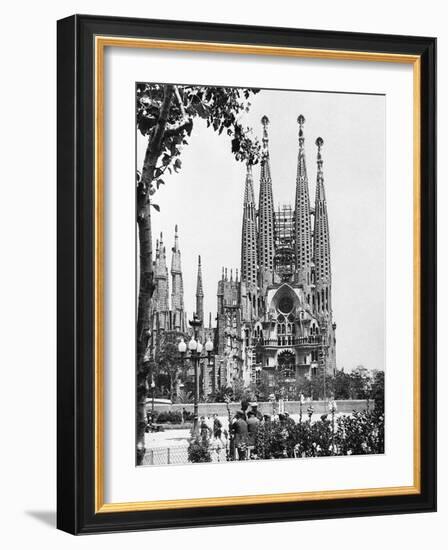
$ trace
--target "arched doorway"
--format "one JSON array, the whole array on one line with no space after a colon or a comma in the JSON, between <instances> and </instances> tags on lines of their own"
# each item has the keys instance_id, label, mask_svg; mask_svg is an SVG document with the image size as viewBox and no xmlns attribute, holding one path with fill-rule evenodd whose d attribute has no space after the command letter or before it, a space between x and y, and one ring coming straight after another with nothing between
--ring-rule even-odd
<instances>
[{"instance_id":1,"label":"arched doorway","mask_svg":"<svg viewBox=\"0 0 448 550\"><path fill-rule=\"evenodd\" d=\"M295 380L295 354L291 351L286 351L278 355L278 370L280 377L282 381L286 382L290 380Z\"/></svg>"}]
</instances>

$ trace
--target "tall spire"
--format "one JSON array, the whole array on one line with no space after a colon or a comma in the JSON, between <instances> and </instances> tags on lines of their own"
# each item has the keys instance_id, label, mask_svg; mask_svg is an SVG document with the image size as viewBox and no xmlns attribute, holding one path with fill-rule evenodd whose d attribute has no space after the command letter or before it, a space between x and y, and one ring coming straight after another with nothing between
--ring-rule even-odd
<instances>
[{"instance_id":1,"label":"tall spire","mask_svg":"<svg viewBox=\"0 0 448 550\"><path fill-rule=\"evenodd\" d=\"M175 328L179 330L183 330L183 313L184 307L183 284L183 280L181 264L181 254L179 246L178 227L176 224L175 228L174 245L172 249L171 272L172 283L171 302Z\"/></svg>"},{"instance_id":2,"label":"tall spire","mask_svg":"<svg viewBox=\"0 0 448 550\"><path fill-rule=\"evenodd\" d=\"M269 124L269 120L266 115L261 118L263 130L261 166L260 183L260 189L258 211L259 230L258 235L258 258L260 270L260 285L264 286L272 283L272 275L274 268L274 257L275 253L274 236L274 214L272 184L269 156L269 141L267 128Z\"/></svg>"},{"instance_id":3,"label":"tall spire","mask_svg":"<svg viewBox=\"0 0 448 550\"><path fill-rule=\"evenodd\" d=\"M323 139L319 137L316 141L317 149L317 177L315 207L314 232L314 252L316 295L315 305L317 313L327 314L331 314L331 267L330 244L328 217L323 174L323 161L321 151L323 144Z\"/></svg>"},{"instance_id":4,"label":"tall spire","mask_svg":"<svg viewBox=\"0 0 448 550\"><path fill-rule=\"evenodd\" d=\"M256 288L257 282L257 245L256 222L256 210L253 186L252 165L247 162L247 169L245 185L243 213L242 232L241 261L241 277L246 283L251 284Z\"/></svg>"},{"instance_id":5,"label":"tall spire","mask_svg":"<svg viewBox=\"0 0 448 550\"><path fill-rule=\"evenodd\" d=\"M305 119L303 115L299 115L297 121L299 125L299 144L296 187L294 222L295 244L295 261L297 273L297 282L303 285L305 292L309 295L311 280L312 247L310 206L308 181L305 158L304 143L305 139L303 129Z\"/></svg>"},{"instance_id":6,"label":"tall spire","mask_svg":"<svg viewBox=\"0 0 448 550\"><path fill-rule=\"evenodd\" d=\"M197 284L196 293L196 314L201 321L205 320L204 319L204 311L203 307L204 297L202 279L201 261L201 257L199 254L198 259Z\"/></svg>"},{"instance_id":7,"label":"tall spire","mask_svg":"<svg viewBox=\"0 0 448 550\"><path fill-rule=\"evenodd\" d=\"M168 271L166 261L166 250L163 241L163 236L161 232L156 256L156 260L154 270L154 275L156 288L157 302L157 311L162 312L169 311L169 290Z\"/></svg>"}]
</instances>

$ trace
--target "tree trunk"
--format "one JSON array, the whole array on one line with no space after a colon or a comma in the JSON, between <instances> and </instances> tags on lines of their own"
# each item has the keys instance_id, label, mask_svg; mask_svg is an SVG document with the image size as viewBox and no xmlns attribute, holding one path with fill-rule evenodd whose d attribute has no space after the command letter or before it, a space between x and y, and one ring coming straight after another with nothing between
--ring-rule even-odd
<instances>
[{"instance_id":1,"label":"tree trunk","mask_svg":"<svg viewBox=\"0 0 448 550\"><path fill-rule=\"evenodd\" d=\"M154 287L153 276L150 191L154 177L154 173L158 159L160 155L174 89L173 85L167 85L165 89L164 99L160 111L159 119L152 135L149 139L144 161L141 180L137 188L137 218L140 253L140 283L138 301L137 328L137 341L136 404L136 462L138 466L142 463L145 453L146 402L147 392L147 379L149 372L149 358L146 353L150 332L150 305Z\"/></svg>"}]
</instances>

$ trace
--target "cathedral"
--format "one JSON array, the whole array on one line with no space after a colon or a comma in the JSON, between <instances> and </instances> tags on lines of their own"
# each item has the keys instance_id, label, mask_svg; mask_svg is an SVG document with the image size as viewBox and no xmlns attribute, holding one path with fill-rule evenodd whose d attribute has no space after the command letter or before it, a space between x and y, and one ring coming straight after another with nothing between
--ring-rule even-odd
<instances>
[{"instance_id":1,"label":"cathedral","mask_svg":"<svg viewBox=\"0 0 448 550\"><path fill-rule=\"evenodd\" d=\"M260 171L258 206L255 200L253 166L247 165L242 213L241 258L240 272L223 268L221 278L217 285L217 311L214 327L210 318L206 328L203 306L204 298L200 256L198 262L196 297L196 315L202 322L199 336L202 340L211 339L214 345L213 357L204 357L201 367L201 386L204 397L222 387L232 387L236 382L245 386L262 384L273 392L281 388L292 390L299 379L321 373L334 374L336 368L335 339L336 325L333 321L330 240L323 171L322 138L316 140L317 175L314 207L311 205L305 153L304 118L301 114L298 118L298 153L294 203L274 209L274 185L271 177L268 128L269 120L265 115L261 120L263 132ZM165 247L162 238L157 242L154 267L155 287L152 310L154 346L163 331L173 331L188 337L191 333L184 310L181 260L176 226L171 265L171 300L169 300L168 270Z\"/></svg>"}]
</instances>

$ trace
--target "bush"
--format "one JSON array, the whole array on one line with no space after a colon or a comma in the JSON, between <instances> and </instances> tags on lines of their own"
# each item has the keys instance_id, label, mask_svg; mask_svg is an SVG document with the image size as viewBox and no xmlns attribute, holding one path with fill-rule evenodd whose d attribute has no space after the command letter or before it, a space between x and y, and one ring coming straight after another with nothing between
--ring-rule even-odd
<instances>
[{"instance_id":1,"label":"bush","mask_svg":"<svg viewBox=\"0 0 448 550\"><path fill-rule=\"evenodd\" d=\"M260 459L303 457L312 457L338 455L375 454L380 454L384 452L384 415L374 411L364 411L360 412L353 412L353 416L342 416L333 422L332 415L322 415L320 419L313 423L307 420L295 424L291 419L284 422L275 421L262 424L259 428L256 445L256 454Z\"/></svg>"},{"instance_id":2,"label":"bush","mask_svg":"<svg viewBox=\"0 0 448 550\"><path fill-rule=\"evenodd\" d=\"M209 449L209 444L206 438L202 438L197 435L190 443L188 449L188 458L189 462L198 463L211 462L211 457Z\"/></svg>"},{"instance_id":3,"label":"bush","mask_svg":"<svg viewBox=\"0 0 448 550\"><path fill-rule=\"evenodd\" d=\"M372 412L354 412L352 416L346 416L338 418L337 425L336 442L339 450L339 454L380 454L384 453L384 414L376 410Z\"/></svg>"},{"instance_id":4,"label":"bush","mask_svg":"<svg viewBox=\"0 0 448 550\"><path fill-rule=\"evenodd\" d=\"M182 424L182 411L175 410L173 411L163 411L158 414L155 419L155 423L161 423ZM185 417L185 421L192 421L194 418L194 414L187 411Z\"/></svg>"}]
</instances>

